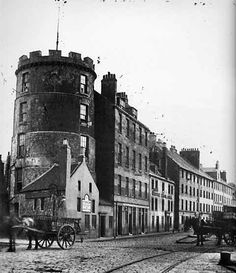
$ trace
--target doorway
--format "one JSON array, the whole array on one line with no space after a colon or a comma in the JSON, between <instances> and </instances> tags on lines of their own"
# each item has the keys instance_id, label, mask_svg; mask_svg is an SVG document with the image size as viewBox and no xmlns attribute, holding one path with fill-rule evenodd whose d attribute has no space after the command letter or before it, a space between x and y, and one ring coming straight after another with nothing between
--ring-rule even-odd
<instances>
[{"instance_id":1,"label":"doorway","mask_svg":"<svg viewBox=\"0 0 236 273\"><path fill-rule=\"evenodd\" d=\"M106 229L106 216L105 215L101 215L100 218L100 237L105 237Z\"/></svg>"}]
</instances>

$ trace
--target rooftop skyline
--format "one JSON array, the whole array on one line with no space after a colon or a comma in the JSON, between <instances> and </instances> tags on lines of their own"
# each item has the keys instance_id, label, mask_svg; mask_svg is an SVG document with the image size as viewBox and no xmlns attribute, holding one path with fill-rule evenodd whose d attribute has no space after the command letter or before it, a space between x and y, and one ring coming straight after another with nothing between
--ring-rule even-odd
<instances>
[{"instance_id":1,"label":"rooftop skyline","mask_svg":"<svg viewBox=\"0 0 236 273\"><path fill-rule=\"evenodd\" d=\"M14 0L5 1L1 0L1 22L0 31L2 39L0 47L1 51L0 76L1 97L0 104L0 125L2 129L1 133L0 152L4 160L10 149L13 125L13 115L16 83L15 72L20 55L29 55L30 51L41 50L43 55L48 55L48 49L56 49L58 5L60 4L59 49L64 57L71 51L81 53L83 57L89 56L95 61L95 70L98 76L95 82L95 90L100 92L100 83L102 76L109 71L117 76L118 92L127 92L130 104L138 110L138 119L156 133L157 137L166 142L168 146L175 145L179 152L183 148L199 148L201 155L200 160L204 167L213 167L218 159L221 169L227 171L228 182L235 182L235 128L234 59L234 17L235 1L230 0L218 1L192 1L187 0L179 1L173 0L165 1L143 0L117 1L113 0L61 1L45 0L41 1L31 0L18 1Z\"/></svg>"}]
</instances>

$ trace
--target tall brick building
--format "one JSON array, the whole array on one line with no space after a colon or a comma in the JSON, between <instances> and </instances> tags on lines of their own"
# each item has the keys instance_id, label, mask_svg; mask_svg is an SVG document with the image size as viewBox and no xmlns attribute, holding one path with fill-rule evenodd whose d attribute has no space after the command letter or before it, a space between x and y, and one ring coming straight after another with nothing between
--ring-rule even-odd
<instances>
[{"instance_id":1,"label":"tall brick building","mask_svg":"<svg viewBox=\"0 0 236 273\"><path fill-rule=\"evenodd\" d=\"M137 114L137 110L128 104L128 99L126 93L117 93L117 81L115 75L109 73L103 76L101 87L101 94L95 92L95 126L97 183L100 193L100 197L104 200L109 202L113 205L114 225L114 235L131 234L136 234L147 231L148 227L149 193L149 148L148 143L149 129L138 120Z\"/></svg>"},{"instance_id":2,"label":"tall brick building","mask_svg":"<svg viewBox=\"0 0 236 273\"><path fill-rule=\"evenodd\" d=\"M42 56L40 51L31 52L29 58L24 55L19 59L18 68L16 71L17 80L12 143L11 154L11 197L16 211L19 212L19 202L18 195L19 191L28 184L42 175L55 164L59 163L60 150L64 139L66 138L71 148L72 165L77 165L81 151L85 149L85 154L90 171L95 179L95 150L94 127L94 82L96 75L92 59L88 58L81 59L81 54L70 52L68 57L62 57L60 50L49 50L49 56Z\"/></svg>"}]
</instances>

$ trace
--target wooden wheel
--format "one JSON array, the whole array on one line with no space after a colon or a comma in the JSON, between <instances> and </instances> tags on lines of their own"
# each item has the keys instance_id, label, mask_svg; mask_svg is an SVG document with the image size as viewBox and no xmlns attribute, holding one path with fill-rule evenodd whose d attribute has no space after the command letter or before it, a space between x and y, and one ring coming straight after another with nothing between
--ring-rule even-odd
<instances>
[{"instance_id":1,"label":"wooden wheel","mask_svg":"<svg viewBox=\"0 0 236 273\"><path fill-rule=\"evenodd\" d=\"M47 235L43 235L45 236L42 236L42 238L39 238L38 241L38 245L42 248L48 248L53 244L54 240L54 238Z\"/></svg>"},{"instance_id":2,"label":"wooden wheel","mask_svg":"<svg viewBox=\"0 0 236 273\"><path fill-rule=\"evenodd\" d=\"M61 226L58 232L57 237L57 242L59 246L63 249L68 249L72 247L75 241L75 231L73 227L69 225L65 224L66 225Z\"/></svg>"}]
</instances>

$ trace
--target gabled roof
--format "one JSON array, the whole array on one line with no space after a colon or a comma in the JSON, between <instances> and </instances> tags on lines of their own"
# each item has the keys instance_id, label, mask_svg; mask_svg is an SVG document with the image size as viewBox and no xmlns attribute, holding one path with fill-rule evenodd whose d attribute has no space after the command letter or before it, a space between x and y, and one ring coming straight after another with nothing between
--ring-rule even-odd
<instances>
[{"instance_id":1,"label":"gabled roof","mask_svg":"<svg viewBox=\"0 0 236 273\"><path fill-rule=\"evenodd\" d=\"M60 169L58 164L54 164L53 166L44 173L37 178L33 181L22 188L21 192L24 193L22 192L38 191L51 189L52 187L56 187L57 190L61 190L65 189L65 184L64 186L62 182L61 184Z\"/></svg>"},{"instance_id":2,"label":"gabled roof","mask_svg":"<svg viewBox=\"0 0 236 273\"><path fill-rule=\"evenodd\" d=\"M191 164L180 156L177 152L173 152L169 150L167 150L167 155L180 167L186 170L195 174L197 174L208 179L213 180L213 178L204 172L200 169L198 169Z\"/></svg>"}]
</instances>

